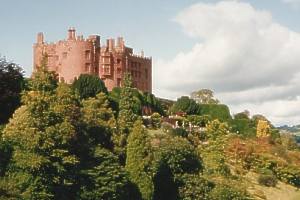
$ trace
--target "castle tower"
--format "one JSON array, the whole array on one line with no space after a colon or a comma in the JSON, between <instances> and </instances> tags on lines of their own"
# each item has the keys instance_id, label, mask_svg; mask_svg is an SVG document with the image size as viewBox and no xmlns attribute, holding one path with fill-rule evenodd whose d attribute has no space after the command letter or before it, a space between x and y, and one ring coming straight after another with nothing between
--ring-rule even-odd
<instances>
[{"instance_id":1,"label":"castle tower","mask_svg":"<svg viewBox=\"0 0 300 200\"><path fill-rule=\"evenodd\" d=\"M144 56L145 55L135 55L132 48L126 47L122 37L118 37L116 41L112 38L107 40L105 45L101 47L100 44L100 36L96 35L91 35L85 40L82 35L76 36L75 28L72 27L68 29L66 40L62 40L55 43L45 43L43 33L37 33L37 40L33 47L34 53L34 67L39 66L43 56L47 55L48 59L48 70L54 71L58 74L59 80L67 83L71 83L82 74L94 74L99 76L104 82L108 90L121 86L124 73L126 72L132 74L133 85L137 88L143 91L152 92L152 59Z\"/></svg>"}]
</instances>

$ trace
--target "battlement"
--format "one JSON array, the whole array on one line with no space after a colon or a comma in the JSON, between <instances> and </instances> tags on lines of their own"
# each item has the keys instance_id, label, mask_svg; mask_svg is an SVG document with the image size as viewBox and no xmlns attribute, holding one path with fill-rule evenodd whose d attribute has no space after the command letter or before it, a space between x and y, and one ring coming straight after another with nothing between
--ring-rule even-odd
<instances>
[{"instance_id":1,"label":"battlement","mask_svg":"<svg viewBox=\"0 0 300 200\"><path fill-rule=\"evenodd\" d=\"M101 46L100 43L100 35L90 35L86 38L81 35L76 35L76 31L74 27L70 27L67 32L67 35L65 39L54 42L46 42L43 32L38 33L37 36L36 42L33 47L34 51L34 67L39 66L44 55L48 55L48 69L57 72L60 80L65 82L70 83L80 75L85 73L98 75L105 83L106 87L111 91L114 87L122 85L122 77L126 71L132 74L134 86L143 91L152 92L152 57L145 57L143 51L139 54L134 54L133 48L127 47L123 38L119 37L116 39L110 38L106 40L106 44Z\"/></svg>"}]
</instances>

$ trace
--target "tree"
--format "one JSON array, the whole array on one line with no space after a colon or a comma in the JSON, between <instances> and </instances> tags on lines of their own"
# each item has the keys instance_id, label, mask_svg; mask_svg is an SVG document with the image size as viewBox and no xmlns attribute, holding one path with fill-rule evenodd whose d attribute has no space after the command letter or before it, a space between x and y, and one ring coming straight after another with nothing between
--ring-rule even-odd
<instances>
[{"instance_id":1,"label":"tree","mask_svg":"<svg viewBox=\"0 0 300 200\"><path fill-rule=\"evenodd\" d=\"M10 118L17 107L20 106L21 93L23 89L24 83L23 72L21 68L16 64L12 62L8 62L3 58L0 57L0 112L0 124L2 124L7 123L9 118Z\"/></svg>"},{"instance_id":2,"label":"tree","mask_svg":"<svg viewBox=\"0 0 300 200\"><path fill-rule=\"evenodd\" d=\"M142 123L139 119L135 124L133 129L128 138L127 153L126 165L126 169L129 173L132 181L139 187L141 193L144 200L151 200L153 193L153 185L152 178L148 170L150 162L150 157L151 155L149 151L149 144L146 130L142 127Z\"/></svg>"},{"instance_id":3,"label":"tree","mask_svg":"<svg viewBox=\"0 0 300 200\"><path fill-rule=\"evenodd\" d=\"M244 111L239 113L238 113L234 115L234 119L243 119L250 120L250 112L247 110Z\"/></svg>"},{"instance_id":4,"label":"tree","mask_svg":"<svg viewBox=\"0 0 300 200\"><path fill-rule=\"evenodd\" d=\"M162 119L161 118L160 114L158 113L153 113L151 116L151 120L152 126L155 130L156 129L160 128Z\"/></svg>"},{"instance_id":5,"label":"tree","mask_svg":"<svg viewBox=\"0 0 300 200\"><path fill-rule=\"evenodd\" d=\"M76 184L76 171L79 162L78 158L73 152L74 147L73 142L77 135L78 126L80 113L79 102L72 90L66 84L61 84L56 88L57 83L54 78L53 74L43 69L47 68L44 66L35 71L31 85L32 90L25 93L23 97L24 105L19 108L5 128L3 132L3 139L11 144L13 148L12 158L9 163L5 176L0 183L4 188L0 188L5 192L6 197L10 197L20 199L74 199Z\"/></svg>"},{"instance_id":6,"label":"tree","mask_svg":"<svg viewBox=\"0 0 300 200\"><path fill-rule=\"evenodd\" d=\"M47 63L49 62L46 55L42 60L40 66L36 66L36 70L34 72L33 71L32 78L29 83L29 90L35 91L39 91L45 93L45 92L52 93L54 92L58 85L58 80L56 72L48 71Z\"/></svg>"},{"instance_id":7,"label":"tree","mask_svg":"<svg viewBox=\"0 0 300 200\"><path fill-rule=\"evenodd\" d=\"M193 114L197 114L199 107L197 103L192 99L186 96L183 96L178 99L177 100L171 108L171 112L175 113L178 112L184 112L189 115Z\"/></svg>"},{"instance_id":8,"label":"tree","mask_svg":"<svg viewBox=\"0 0 300 200\"><path fill-rule=\"evenodd\" d=\"M256 136L259 137L267 137L271 135L270 128L270 126L268 122L269 121L259 120L257 126L257 131Z\"/></svg>"},{"instance_id":9,"label":"tree","mask_svg":"<svg viewBox=\"0 0 300 200\"><path fill-rule=\"evenodd\" d=\"M98 93L102 92L106 94L108 93L107 88L106 88L104 83L98 76L94 75L85 74L81 74L78 79L73 82L72 86L79 94L82 99L84 99L90 97L95 97Z\"/></svg>"},{"instance_id":10,"label":"tree","mask_svg":"<svg viewBox=\"0 0 300 200\"><path fill-rule=\"evenodd\" d=\"M155 152L154 157L155 168L153 182L154 180L154 200L165 199L175 200L180 199L184 199L185 194L190 186L185 184L189 184L187 176L192 176L200 173L203 168L201 158L197 154L194 148L185 138L177 137L167 137L162 139L159 146Z\"/></svg>"},{"instance_id":11,"label":"tree","mask_svg":"<svg viewBox=\"0 0 300 200\"><path fill-rule=\"evenodd\" d=\"M121 89L121 94L119 104L119 114L117 122L118 127L118 131L114 134L113 138L114 142L114 148L115 152L119 155L121 163L125 163L126 156L126 152L127 138L132 129L135 122L138 118L138 117L139 116L134 113L134 97L132 89L132 83L130 74L125 74L124 77L123 85Z\"/></svg>"},{"instance_id":12,"label":"tree","mask_svg":"<svg viewBox=\"0 0 300 200\"><path fill-rule=\"evenodd\" d=\"M218 104L219 102L219 100L214 98L213 91L212 91L208 89L200 89L202 90L192 92L191 94L191 98L197 102L199 104Z\"/></svg>"},{"instance_id":13,"label":"tree","mask_svg":"<svg viewBox=\"0 0 300 200\"><path fill-rule=\"evenodd\" d=\"M130 200L132 199L137 200L141 199L140 194L137 187L130 181L128 173L119 165L117 157L107 150L97 147L94 153L94 159L90 161L91 166L88 170L83 170L82 173L85 177L84 183L81 187L79 197L83 200L98 199L121 200Z\"/></svg>"},{"instance_id":14,"label":"tree","mask_svg":"<svg viewBox=\"0 0 300 200\"><path fill-rule=\"evenodd\" d=\"M112 111L109 105L108 99L104 93L99 93L95 97L91 97L82 101L83 108L81 109L83 121L85 124L87 130L89 142L90 147L101 144L104 147L111 149L112 147L112 134L116 127L116 122Z\"/></svg>"}]
</instances>

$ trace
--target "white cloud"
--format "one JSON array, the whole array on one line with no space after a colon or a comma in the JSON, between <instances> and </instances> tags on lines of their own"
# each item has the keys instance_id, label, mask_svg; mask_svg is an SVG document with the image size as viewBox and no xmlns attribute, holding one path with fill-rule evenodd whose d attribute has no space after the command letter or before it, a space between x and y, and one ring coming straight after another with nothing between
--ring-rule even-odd
<instances>
[{"instance_id":1,"label":"white cloud","mask_svg":"<svg viewBox=\"0 0 300 200\"><path fill-rule=\"evenodd\" d=\"M185 9L176 16L175 21L181 25L185 33L191 37L199 40L189 52L179 52L177 56L170 60L161 60L156 63L154 71L156 94L163 97L174 98L200 88L210 88L214 90L221 101L230 105L234 112L248 109L255 113L264 113L277 124L284 123L300 123L300 101L298 97L300 93L300 34L292 31L274 21L270 12L256 9L247 3L232 1L224 1L212 4L199 3Z\"/></svg>"}]
</instances>

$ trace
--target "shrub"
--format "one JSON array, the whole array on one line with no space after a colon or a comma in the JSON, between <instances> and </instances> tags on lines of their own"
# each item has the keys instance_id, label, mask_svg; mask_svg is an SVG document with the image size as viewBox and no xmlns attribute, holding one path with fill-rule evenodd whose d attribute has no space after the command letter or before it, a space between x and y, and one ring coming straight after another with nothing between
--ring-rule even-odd
<instances>
[{"instance_id":1,"label":"shrub","mask_svg":"<svg viewBox=\"0 0 300 200\"><path fill-rule=\"evenodd\" d=\"M173 128L171 124L166 122L163 122L161 125L161 129L166 133L171 133L169 132L173 131Z\"/></svg>"},{"instance_id":2,"label":"shrub","mask_svg":"<svg viewBox=\"0 0 300 200\"><path fill-rule=\"evenodd\" d=\"M289 184L293 185L297 187L300 187L300 171L299 167L295 166L286 166L282 167L278 167L275 169L275 173L278 179Z\"/></svg>"},{"instance_id":3,"label":"shrub","mask_svg":"<svg viewBox=\"0 0 300 200\"><path fill-rule=\"evenodd\" d=\"M258 178L258 183L261 185L269 187L275 187L277 183L277 179L275 175L271 174L260 174Z\"/></svg>"},{"instance_id":4,"label":"shrub","mask_svg":"<svg viewBox=\"0 0 300 200\"><path fill-rule=\"evenodd\" d=\"M249 198L249 196L246 191L241 190L233 187L221 184L215 187L210 194L210 199L213 200L248 200Z\"/></svg>"},{"instance_id":5,"label":"shrub","mask_svg":"<svg viewBox=\"0 0 300 200\"><path fill-rule=\"evenodd\" d=\"M151 116L152 126L155 130L156 129L160 128L161 124L161 115L158 113L153 113Z\"/></svg>"},{"instance_id":6,"label":"shrub","mask_svg":"<svg viewBox=\"0 0 300 200\"><path fill-rule=\"evenodd\" d=\"M183 128L175 128L177 129L173 129L172 133L171 131L172 135L176 136L185 137L189 136L188 135L188 132Z\"/></svg>"}]
</instances>

